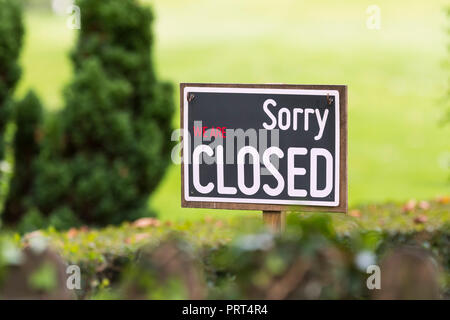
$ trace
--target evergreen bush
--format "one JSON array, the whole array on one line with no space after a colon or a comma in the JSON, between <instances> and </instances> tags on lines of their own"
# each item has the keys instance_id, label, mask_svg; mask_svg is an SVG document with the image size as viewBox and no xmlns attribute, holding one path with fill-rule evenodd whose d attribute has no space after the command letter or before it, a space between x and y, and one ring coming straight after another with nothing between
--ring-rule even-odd
<instances>
[{"instance_id":1,"label":"evergreen bush","mask_svg":"<svg viewBox=\"0 0 450 320\"><path fill-rule=\"evenodd\" d=\"M10 224L18 222L18 220L25 212L29 210L32 200L30 197L32 193L33 183L35 176L35 160L38 156L40 151L40 141L42 140L43 132L42 124L43 120L43 111L42 106L38 98L34 92L29 92L23 100L15 103L13 117L16 126L16 130L13 143L14 155L14 173L10 183L10 187L7 199L5 203L3 214L3 220Z\"/></svg>"},{"instance_id":2,"label":"evergreen bush","mask_svg":"<svg viewBox=\"0 0 450 320\"><path fill-rule=\"evenodd\" d=\"M17 0L0 0L0 160L4 159L4 142L3 137L6 126L9 120L12 107L12 98L13 92L21 74L21 69L17 62L22 45L24 30L22 19L21 1Z\"/></svg>"},{"instance_id":3,"label":"evergreen bush","mask_svg":"<svg viewBox=\"0 0 450 320\"><path fill-rule=\"evenodd\" d=\"M150 25L152 18L151 11L134 0L81 0L76 2L81 11L81 27L76 46L72 53L75 75L65 92L65 107L51 123L46 131L41 154L37 162L37 174L34 196L39 210L46 216L52 216L64 211L65 221L72 221L71 217L76 215L84 223L99 225L116 224L148 215L148 197L159 183L170 160L170 138L173 107L171 85L157 81L151 59L152 35Z\"/></svg>"}]
</instances>

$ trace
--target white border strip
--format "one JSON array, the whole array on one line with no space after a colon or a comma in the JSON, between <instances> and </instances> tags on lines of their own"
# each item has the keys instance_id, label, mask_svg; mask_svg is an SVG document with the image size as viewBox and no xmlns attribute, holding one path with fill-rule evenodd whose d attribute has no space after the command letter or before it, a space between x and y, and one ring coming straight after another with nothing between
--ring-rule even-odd
<instances>
[{"instance_id":1,"label":"white border strip","mask_svg":"<svg viewBox=\"0 0 450 320\"><path fill-rule=\"evenodd\" d=\"M339 189L340 181L339 177L340 147L339 143L340 139L340 128L339 123L340 119L339 108L339 92L335 90L292 89L253 88L239 88L217 87L185 87L183 92L184 114L184 137L188 137L188 107L187 92L232 93L267 94L314 95L333 96L335 100L335 135L336 139L335 144L335 172L334 201L321 201L299 200L267 199L237 198L200 197L195 197L189 196L189 179L188 162L184 161L184 197L186 201L213 202L227 202L242 203L294 205L330 206L339 206ZM186 151L191 152L188 148L188 139L183 139L183 154L186 154Z\"/></svg>"}]
</instances>

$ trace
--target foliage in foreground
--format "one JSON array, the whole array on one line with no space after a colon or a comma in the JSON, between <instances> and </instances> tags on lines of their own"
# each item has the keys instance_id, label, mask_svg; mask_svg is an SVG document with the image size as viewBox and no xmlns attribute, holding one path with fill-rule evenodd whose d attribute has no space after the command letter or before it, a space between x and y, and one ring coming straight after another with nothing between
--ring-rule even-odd
<instances>
[{"instance_id":1,"label":"foliage in foreground","mask_svg":"<svg viewBox=\"0 0 450 320\"><path fill-rule=\"evenodd\" d=\"M4 238L2 248L3 266L0 270L4 275L20 253L19 248L49 247L56 251L69 264L76 264L81 268L82 280L81 289L76 292L80 299L182 299L186 298L243 299L326 299L409 298L448 298L450 293L450 204L448 198L444 197L438 201L409 203L402 206L392 204L365 206L352 210L349 216L330 214L290 214L286 232L281 235L274 235L263 228L259 218L232 219L225 221L208 218L201 222L187 222L174 225L151 218L145 218L117 227L110 227L99 230L84 227L61 233L51 229L28 234L23 237L17 235ZM373 264L381 265L381 290L370 291L367 287L367 267ZM54 280L53 289L59 288L63 297L69 297ZM26 273L46 274L39 268ZM43 287L50 286L46 277L42 275ZM55 278L58 273L58 263L53 262Z\"/></svg>"}]
</instances>

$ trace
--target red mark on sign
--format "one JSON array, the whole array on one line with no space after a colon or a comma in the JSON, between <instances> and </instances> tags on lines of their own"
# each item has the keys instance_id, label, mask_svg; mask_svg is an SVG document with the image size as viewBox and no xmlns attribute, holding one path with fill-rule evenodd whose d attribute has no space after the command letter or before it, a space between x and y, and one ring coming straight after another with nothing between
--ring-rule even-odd
<instances>
[{"instance_id":1,"label":"red mark on sign","mask_svg":"<svg viewBox=\"0 0 450 320\"><path fill-rule=\"evenodd\" d=\"M206 126L198 127L199 126L195 126L193 127L194 131L194 136L213 137L219 137L226 138L226 131L227 127L212 127L210 128Z\"/></svg>"}]
</instances>

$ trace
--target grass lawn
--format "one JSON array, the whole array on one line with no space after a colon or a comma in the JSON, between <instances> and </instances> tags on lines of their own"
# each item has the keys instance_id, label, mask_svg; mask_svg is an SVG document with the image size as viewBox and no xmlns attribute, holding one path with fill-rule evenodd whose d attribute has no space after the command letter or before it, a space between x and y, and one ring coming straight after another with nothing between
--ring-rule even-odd
<instances>
[{"instance_id":1,"label":"grass lawn","mask_svg":"<svg viewBox=\"0 0 450 320\"><path fill-rule=\"evenodd\" d=\"M446 36L445 1L376 1L381 10L381 30L369 30L366 26L366 9L373 1L355 1L338 2L329 0L304 2L289 0L272 1L204 0L151 0L155 10L156 20L154 56L159 76L175 84L174 100L178 101L178 82L286 83L303 84L347 84L349 92L349 199L351 205L388 200L403 201L412 198L425 199L450 193L448 164L450 160L450 126L440 126L439 121L443 116L447 89L448 73L443 66L446 55ZM24 74L17 94L22 96L28 88L35 88L50 111L61 107L61 89L71 76L71 66L67 55L74 41L74 33L65 27L65 18L44 11L30 10L26 16L27 35L22 60ZM203 219L212 210L180 209L180 168L174 165L167 172L165 179L151 199L150 204L163 220ZM225 211L213 211L221 219L230 214ZM178 112L174 118L174 126L179 123Z\"/></svg>"}]
</instances>

